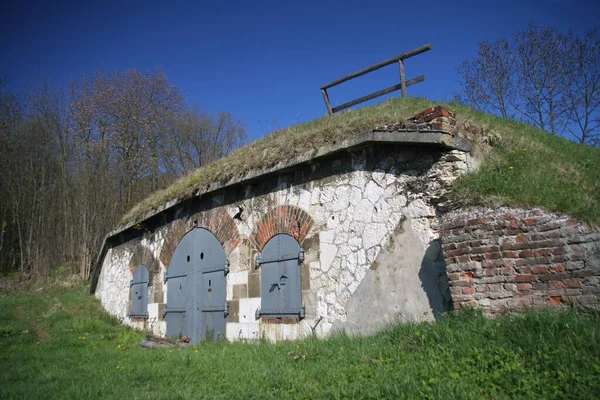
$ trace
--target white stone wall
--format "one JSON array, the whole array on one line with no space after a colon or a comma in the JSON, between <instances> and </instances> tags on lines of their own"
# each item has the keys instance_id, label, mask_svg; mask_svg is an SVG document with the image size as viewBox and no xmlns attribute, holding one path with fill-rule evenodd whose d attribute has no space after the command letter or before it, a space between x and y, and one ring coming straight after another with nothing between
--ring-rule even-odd
<instances>
[{"instance_id":1,"label":"white stone wall","mask_svg":"<svg viewBox=\"0 0 600 400\"><path fill-rule=\"evenodd\" d=\"M432 203L446 193L449 183L468 169L469 155L455 150L447 153L429 169L425 177L412 170L397 170L401 160L389 157L380 162L382 168L366 169L366 155L359 153L352 156L352 170L335 176L293 186L283 183L274 192L225 206L230 215L234 216L242 205L244 212L241 220L235 220L241 238L249 237L256 228L258 221L270 209L280 205L291 205L303 208L316 222L307 236L318 236L318 256L310 262L310 294L315 299L314 312L298 324L261 324L255 320L254 311L260 307L260 298L241 299L239 305L239 322L227 324L226 336L229 340L267 338L272 340L293 339L308 335L319 319L315 332L319 336L327 335L336 321L345 321L347 304L385 244L404 216L410 217L412 228L425 248L434 240L438 239L438 223L435 209ZM129 324L126 312L131 275L128 264L131 257L131 251L124 245L108 252L103 265L96 293L107 311ZM249 270L254 267L250 254L242 254L237 247L230 256L231 271L227 279L227 300L233 299L233 285L247 283ZM152 241L146 238L141 243L150 248L158 259L163 236L170 227L159 229ZM165 327L163 322L151 326L155 334L164 334ZM151 314L158 313L158 305L151 304ZM161 262L161 277L165 271Z\"/></svg>"}]
</instances>

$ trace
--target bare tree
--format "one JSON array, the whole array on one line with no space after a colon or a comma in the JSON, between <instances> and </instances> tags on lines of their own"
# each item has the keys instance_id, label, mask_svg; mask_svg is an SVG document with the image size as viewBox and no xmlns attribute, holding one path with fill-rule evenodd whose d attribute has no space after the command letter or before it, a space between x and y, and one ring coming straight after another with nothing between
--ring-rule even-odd
<instances>
[{"instance_id":1,"label":"bare tree","mask_svg":"<svg viewBox=\"0 0 600 400\"><path fill-rule=\"evenodd\" d=\"M567 106L563 97L568 83L565 78L565 72L572 60L568 59L568 48L567 37L558 32L555 28L541 28L531 23L528 30L516 32L515 38L517 53L519 92L522 98L523 109L519 110L522 117L536 126L553 134L561 133L564 129Z\"/></svg>"},{"instance_id":2,"label":"bare tree","mask_svg":"<svg viewBox=\"0 0 600 400\"><path fill-rule=\"evenodd\" d=\"M176 115L176 119L171 126L171 131L163 137L162 150L162 159L166 169L170 174L178 176L205 165L229 154L237 148L245 144L247 140L246 129L240 121L233 118L230 113L223 112L213 116L196 109L186 110Z\"/></svg>"},{"instance_id":3,"label":"bare tree","mask_svg":"<svg viewBox=\"0 0 600 400\"><path fill-rule=\"evenodd\" d=\"M595 30L589 30L582 39L572 32L564 34L551 27L541 27L531 24L527 29L516 33L512 43L502 38L493 43L479 42L477 56L471 59L465 59L458 68L461 88L455 95L456 99L481 110L494 112L506 118L518 118L553 134L572 134L577 141L590 144L596 143L600 127L598 121L600 110L600 47Z\"/></svg>"},{"instance_id":4,"label":"bare tree","mask_svg":"<svg viewBox=\"0 0 600 400\"><path fill-rule=\"evenodd\" d=\"M245 128L227 112L214 116L196 110L187 110L180 90L169 82L161 71L143 73L133 70L109 74L100 73L72 82L69 92L43 81L21 101L18 96L9 92L5 80L0 78L0 157L3 161L3 172L0 176L0 260L2 271L19 269L22 277L46 275L56 264L68 265L84 279L89 277L91 266L103 238L133 204L183 173L224 156L245 141Z\"/></svg>"},{"instance_id":5,"label":"bare tree","mask_svg":"<svg viewBox=\"0 0 600 400\"><path fill-rule=\"evenodd\" d=\"M600 41L596 29L592 29L585 32L583 38L576 37L571 31L569 35L569 55L573 61L566 70L566 78L570 83L566 88L565 99L567 103L567 116L569 123L566 129L581 143L600 145Z\"/></svg>"},{"instance_id":6,"label":"bare tree","mask_svg":"<svg viewBox=\"0 0 600 400\"><path fill-rule=\"evenodd\" d=\"M480 110L497 112L505 118L513 117L510 109L511 101L515 96L516 85L515 80L515 63L507 40L501 39L492 44L483 40L478 43L478 56L472 60L466 59L458 66L458 71L462 78L461 84L461 90L456 96L460 101L465 102Z\"/></svg>"}]
</instances>

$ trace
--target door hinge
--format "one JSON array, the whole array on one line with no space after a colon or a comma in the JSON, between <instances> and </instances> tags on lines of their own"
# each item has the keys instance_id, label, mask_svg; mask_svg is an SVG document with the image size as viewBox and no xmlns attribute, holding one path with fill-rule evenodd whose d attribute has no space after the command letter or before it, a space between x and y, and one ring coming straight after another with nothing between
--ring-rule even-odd
<instances>
[{"instance_id":1,"label":"door hinge","mask_svg":"<svg viewBox=\"0 0 600 400\"><path fill-rule=\"evenodd\" d=\"M230 270L230 261L227 259L226 259L224 267L224 275L227 276L229 274Z\"/></svg>"}]
</instances>

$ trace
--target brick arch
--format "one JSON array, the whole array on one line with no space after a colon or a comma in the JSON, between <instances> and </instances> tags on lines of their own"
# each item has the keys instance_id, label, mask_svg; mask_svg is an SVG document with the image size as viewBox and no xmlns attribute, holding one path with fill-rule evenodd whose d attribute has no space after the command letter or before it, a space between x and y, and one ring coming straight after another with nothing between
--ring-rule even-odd
<instances>
[{"instance_id":1,"label":"brick arch","mask_svg":"<svg viewBox=\"0 0 600 400\"><path fill-rule=\"evenodd\" d=\"M223 247L224 251L227 257L240 243L240 237L238 229L231 215L223 208L219 208L197 213L187 218L175 221L168 230L161 251L160 258L165 268L168 268L174 251L182 237L188 232L195 227L205 228L214 234Z\"/></svg>"},{"instance_id":2,"label":"brick arch","mask_svg":"<svg viewBox=\"0 0 600 400\"><path fill-rule=\"evenodd\" d=\"M249 242L254 249L260 251L269 240L277 234L282 233L288 234L293 237L301 244L304 240L310 228L314 225L314 221L308 213L299 207L294 206L282 205L270 210L259 220L256 228L249 238Z\"/></svg>"}]
</instances>

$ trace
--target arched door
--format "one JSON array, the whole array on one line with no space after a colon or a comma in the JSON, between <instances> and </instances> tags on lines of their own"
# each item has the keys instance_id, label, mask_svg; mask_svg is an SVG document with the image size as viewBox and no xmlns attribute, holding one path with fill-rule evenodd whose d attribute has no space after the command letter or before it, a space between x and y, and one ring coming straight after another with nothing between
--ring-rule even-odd
<instances>
[{"instance_id":1,"label":"arched door","mask_svg":"<svg viewBox=\"0 0 600 400\"><path fill-rule=\"evenodd\" d=\"M277 234L267 242L263 249L260 257L256 260L261 269L261 308L257 313L257 317L270 318L295 318L300 319L304 317L304 310L302 304L301 269L300 265L304 259L304 252L297 241L291 236L286 234Z\"/></svg>"},{"instance_id":2,"label":"arched door","mask_svg":"<svg viewBox=\"0 0 600 400\"><path fill-rule=\"evenodd\" d=\"M149 272L146 266L141 263L135 270L132 280L130 281L131 293L131 311L129 315L130 318L148 318L148 296Z\"/></svg>"},{"instance_id":3,"label":"arched door","mask_svg":"<svg viewBox=\"0 0 600 400\"><path fill-rule=\"evenodd\" d=\"M165 280L167 284L167 304L165 308L165 312L167 323L167 337L190 337L192 343L196 343L206 339L216 339L225 337L225 328L227 311L226 294L226 276L228 272L228 262L220 242L211 232L203 228L194 228L183 237L174 252Z\"/></svg>"}]
</instances>

